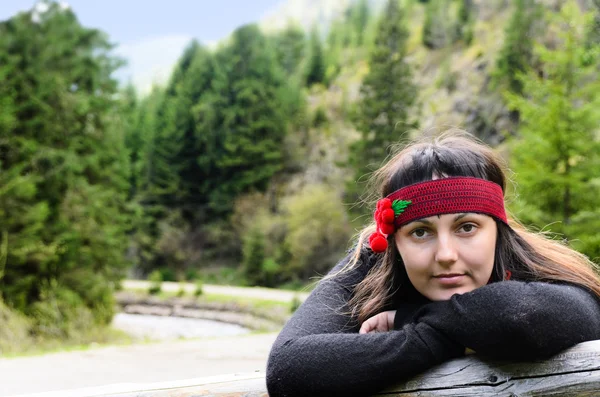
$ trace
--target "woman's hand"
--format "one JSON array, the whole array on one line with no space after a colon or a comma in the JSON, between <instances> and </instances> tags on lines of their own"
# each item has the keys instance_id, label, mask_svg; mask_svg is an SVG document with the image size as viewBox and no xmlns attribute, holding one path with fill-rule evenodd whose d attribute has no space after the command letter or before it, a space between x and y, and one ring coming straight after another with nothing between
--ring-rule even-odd
<instances>
[{"instance_id":1,"label":"woman's hand","mask_svg":"<svg viewBox=\"0 0 600 397\"><path fill-rule=\"evenodd\" d=\"M378 314L366 320L361 326L359 333L364 334L372 332L387 332L393 330L394 326L394 322L396 311L394 310L392 311L386 311Z\"/></svg>"}]
</instances>

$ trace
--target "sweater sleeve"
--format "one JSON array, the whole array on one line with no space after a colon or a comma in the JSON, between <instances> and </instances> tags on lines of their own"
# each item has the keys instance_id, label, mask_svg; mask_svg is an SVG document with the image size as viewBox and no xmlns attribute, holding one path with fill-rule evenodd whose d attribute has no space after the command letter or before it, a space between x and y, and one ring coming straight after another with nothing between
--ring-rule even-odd
<instances>
[{"instance_id":1,"label":"sweater sleeve","mask_svg":"<svg viewBox=\"0 0 600 397\"><path fill-rule=\"evenodd\" d=\"M347 303L351 296L351 289L342 279L353 279L361 271L356 269L358 273L348 274L343 277L323 280L300 307L284 327L274 343L268 360L266 377L268 392L271 397L291 396L356 396L369 395L403 378L420 372L437 364L463 354L465 348L453 342L440 332L425 324L409 324L399 330L383 333L358 334L358 325L347 312Z\"/></svg>"},{"instance_id":2,"label":"sweater sleeve","mask_svg":"<svg viewBox=\"0 0 600 397\"><path fill-rule=\"evenodd\" d=\"M448 301L433 302L426 305L417 312L413 318L413 322L426 324L442 332L464 346L468 347L479 353L498 358L513 359L525 359L546 358L574 345L586 341L600 339L600 302L597 297L586 290L573 285L536 282L505 281L488 285L468 293L454 296Z\"/></svg>"}]
</instances>

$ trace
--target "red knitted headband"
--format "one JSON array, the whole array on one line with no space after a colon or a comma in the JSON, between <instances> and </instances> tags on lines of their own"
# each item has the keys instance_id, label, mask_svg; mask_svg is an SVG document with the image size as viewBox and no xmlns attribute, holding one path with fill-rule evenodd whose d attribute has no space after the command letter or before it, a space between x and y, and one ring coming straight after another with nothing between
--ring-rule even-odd
<instances>
[{"instance_id":1,"label":"red knitted headband","mask_svg":"<svg viewBox=\"0 0 600 397\"><path fill-rule=\"evenodd\" d=\"M492 216L508 224L504 206L503 189L497 184L483 179L468 177L450 177L418 183L404 187L377 201L377 209L374 214L378 229L369 238L371 249L375 252L384 252L387 248L387 235L392 234L400 227L415 220L441 214L473 212Z\"/></svg>"}]
</instances>

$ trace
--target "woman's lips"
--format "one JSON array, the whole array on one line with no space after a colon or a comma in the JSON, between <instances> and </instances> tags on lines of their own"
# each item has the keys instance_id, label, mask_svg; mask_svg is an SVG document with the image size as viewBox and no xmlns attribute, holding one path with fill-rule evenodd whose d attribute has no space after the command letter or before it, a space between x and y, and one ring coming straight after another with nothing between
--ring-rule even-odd
<instances>
[{"instance_id":1,"label":"woman's lips","mask_svg":"<svg viewBox=\"0 0 600 397\"><path fill-rule=\"evenodd\" d=\"M433 277L440 283L444 285L451 285L458 284L462 281L465 276L464 274L441 274L443 275L438 275Z\"/></svg>"}]
</instances>

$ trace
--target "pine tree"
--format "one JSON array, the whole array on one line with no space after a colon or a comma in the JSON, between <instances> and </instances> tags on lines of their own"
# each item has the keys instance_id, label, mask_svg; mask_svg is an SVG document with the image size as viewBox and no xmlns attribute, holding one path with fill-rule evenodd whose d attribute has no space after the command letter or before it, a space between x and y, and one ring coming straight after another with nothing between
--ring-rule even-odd
<instances>
[{"instance_id":1,"label":"pine tree","mask_svg":"<svg viewBox=\"0 0 600 397\"><path fill-rule=\"evenodd\" d=\"M194 110L199 122L198 131L206 150L198 154L202 167L210 171L203 183L202 188L208 198L210 210L213 217L222 218L232 207L234 199L240 194L254 189L263 191L273 176L283 167L282 146L287 130L285 109L281 105L286 85L283 72L277 63L272 48L266 45L267 40L255 25L247 25L236 30L233 34L230 44L216 54L216 63L220 65L212 81L212 91Z\"/></svg>"},{"instance_id":2,"label":"pine tree","mask_svg":"<svg viewBox=\"0 0 600 397\"><path fill-rule=\"evenodd\" d=\"M364 45L365 35L366 28L369 21L370 13L369 5L367 0L359 0L351 9L351 17L352 23L356 38L355 45L359 47Z\"/></svg>"},{"instance_id":3,"label":"pine tree","mask_svg":"<svg viewBox=\"0 0 600 397\"><path fill-rule=\"evenodd\" d=\"M111 46L103 32L81 26L72 11L52 2L42 2L29 12L22 13L0 24L0 49L2 81L0 100L3 105L0 114L0 160L2 187L0 194L1 235L6 238L9 247L4 275L0 282L0 289L9 305L35 317L36 330L56 336L68 336L76 329L109 322L114 309L112 294L115 283L122 277L126 263L124 256L126 236L130 220L127 198L129 185L129 167L122 134L119 128L116 100L117 83L110 75L122 63L110 55Z\"/></svg>"},{"instance_id":4,"label":"pine tree","mask_svg":"<svg viewBox=\"0 0 600 397\"><path fill-rule=\"evenodd\" d=\"M414 109L417 96L417 88L413 82L411 69L405 59L408 33L402 11L397 0L389 0L379 24L374 46L369 58L370 71L363 81L361 88L361 100L357 107L356 127L361 133L361 139L352 145L350 163L354 169L356 181L362 180L363 176L378 167L389 154L390 145L397 143L406 132L416 127L416 122L411 118L411 113ZM356 186L354 181L349 190L352 194L356 194Z\"/></svg>"},{"instance_id":5,"label":"pine tree","mask_svg":"<svg viewBox=\"0 0 600 397\"><path fill-rule=\"evenodd\" d=\"M593 6L591 12L593 16L593 20L590 24L586 36L586 47L588 51L589 62L592 63L596 61L600 58L600 52L597 45L600 43L600 0L593 0Z\"/></svg>"},{"instance_id":6,"label":"pine tree","mask_svg":"<svg viewBox=\"0 0 600 397\"><path fill-rule=\"evenodd\" d=\"M538 24L536 23L541 17L540 13L541 9L536 5L535 0L514 0L514 9L510 20L505 30L505 36L502 48L496 63L496 69L493 73L493 78L496 85L501 84L505 82L509 90L517 94L522 93L522 83L518 76L530 67L533 61L533 46L536 29Z\"/></svg>"},{"instance_id":7,"label":"pine tree","mask_svg":"<svg viewBox=\"0 0 600 397\"><path fill-rule=\"evenodd\" d=\"M265 237L260 228L255 227L247 236L243 246L243 262L242 264L244 275L248 283L253 286L260 285L263 281L264 277L262 268L266 259L265 250Z\"/></svg>"},{"instance_id":8,"label":"pine tree","mask_svg":"<svg viewBox=\"0 0 600 397\"><path fill-rule=\"evenodd\" d=\"M318 31L315 26L311 32L309 42L309 56L306 74L306 85L310 87L314 84L325 82L326 68L325 59L321 39Z\"/></svg>"},{"instance_id":9,"label":"pine tree","mask_svg":"<svg viewBox=\"0 0 600 397\"><path fill-rule=\"evenodd\" d=\"M306 54L306 41L305 34L301 27L294 25L289 25L286 29L279 33L273 38L277 60L285 72L287 76L294 76L298 70Z\"/></svg>"},{"instance_id":10,"label":"pine tree","mask_svg":"<svg viewBox=\"0 0 600 397\"><path fill-rule=\"evenodd\" d=\"M511 108L518 110L523 119L512 147L511 164L517 176L519 197L516 208L521 219L542 228L548 225L551 230L563 234L566 238L575 239L574 246L595 259L600 254L598 231L600 215L598 211L597 200L600 193L600 179L597 172L600 166L600 144L597 133L600 122L600 80L597 72L598 64L586 65L585 31L591 20L580 12L574 1L569 1L562 8L560 14L551 16L550 31L556 35L554 48L536 47L536 53L542 62L541 73L532 70L518 78L523 88L523 96L511 93L507 95Z\"/></svg>"},{"instance_id":11,"label":"pine tree","mask_svg":"<svg viewBox=\"0 0 600 397\"><path fill-rule=\"evenodd\" d=\"M435 49L442 48L454 42L455 38L455 25L449 16L449 2L445 0L430 0L425 6L425 16L422 37L422 41L425 46L430 49Z\"/></svg>"},{"instance_id":12,"label":"pine tree","mask_svg":"<svg viewBox=\"0 0 600 397\"><path fill-rule=\"evenodd\" d=\"M467 45L471 43L473 38L473 34L475 18L473 14L474 9L473 0L460 0L459 8L457 13L458 15L456 27L456 39L462 39Z\"/></svg>"}]
</instances>

